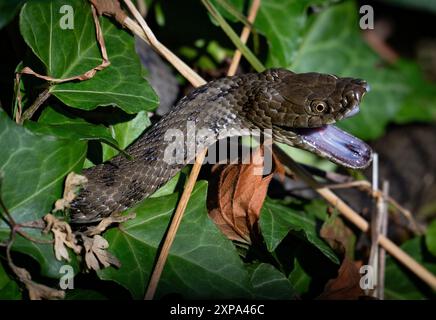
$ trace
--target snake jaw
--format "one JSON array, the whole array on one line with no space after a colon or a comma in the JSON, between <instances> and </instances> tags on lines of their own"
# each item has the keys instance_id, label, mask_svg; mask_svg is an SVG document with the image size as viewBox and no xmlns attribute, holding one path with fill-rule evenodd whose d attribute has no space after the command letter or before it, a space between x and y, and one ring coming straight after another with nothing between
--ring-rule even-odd
<instances>
[{"instance_id":1,"label":"snake jaw","mask_svg":"<svg viewBox=\"0 0 436 320\"><path fill-rule=\"evenodd\" d=\"M329 160L342 166L354 169L361 169L365 168L371 163L372 157L372 150L366 143L350 134L332 125L328 125L314 129L298 129L293 131L301 137L301 143L300 147L313 152Z\"/></svg>"},{"instance_id":2,"label":"snake jaw","mask_svg":"<svg viewBox=\"0 0 436 320\"><path fill-rule=\"evenodd\" d=\"M361 169L365 168L371 163L372 157L372 150L365 142L344 131L329 123L317 128L292 128L279 126L275 129L279 131L277 135L283 143L296 146L316 154L344 167L355 169ZM338 120L345 118L349 118L356 115L360 111L358 103L353 108L349 109L345 114L339 116L330 123L334 123Z\"/></svg>"}]
</instances>

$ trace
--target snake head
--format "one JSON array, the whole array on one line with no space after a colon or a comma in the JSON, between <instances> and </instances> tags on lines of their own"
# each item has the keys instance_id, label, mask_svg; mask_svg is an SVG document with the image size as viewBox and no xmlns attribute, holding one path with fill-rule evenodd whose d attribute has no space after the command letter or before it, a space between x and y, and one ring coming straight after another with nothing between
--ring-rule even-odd
<instances>
[{"instance_id":1,"label":"snake head","mask_svg":"<svg viewBox=\"0 0 436 320\"><path fill-rule=\"evenodd\" d=\"M310 151L343 166L356 169L366 167L370 164L372 156L372 150L367 144L355 137L331 124L342 119L353 116L359 112L359 106L362 98L369 89L368 84L363 80L351 78L342 78L327 74L311 73L298 74L282 69L275 69L266 71L266 78L271 78L269 89L263 95L263 105L268 110L264 113L269 116L275 140Z\"/></svg>"},{"instance_id":2,"label":"snake head","mask_svg":"<svg viewBox=\"0 0 436 320\"><path fill-rule=\"evenodd\" d=\"M271 88L271 92L274 93L271 100L277 100L269 106L276 108L277 114L272 120L277 125L295 128L314 128L333 123L347 117L357 114L359 110L359 105L362 98L369 89L368 85L365 80L350 78L342 78L327 74L313 73L308 73L296 74L289 71L280 70L287 74L279 78L282 80Z\"/></svg>"}]
</instances>

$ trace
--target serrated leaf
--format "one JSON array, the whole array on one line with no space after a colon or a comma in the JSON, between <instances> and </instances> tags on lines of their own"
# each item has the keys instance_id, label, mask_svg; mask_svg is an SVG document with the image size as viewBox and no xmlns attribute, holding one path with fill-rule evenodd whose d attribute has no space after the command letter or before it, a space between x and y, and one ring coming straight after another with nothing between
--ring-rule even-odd
<instances>
[{"instance_id":1,"label":"serrated leaf","mask_svg":"<svg viewBox=\"0 0 436 320\"><path fill-rule=\"evenodd\" d=\"M27 222L39 219L51 210L55 201L61 197L65 176L70 172L81 168L86 152L86 146L84 142L60 139L51 136L35 135L28 130L16 124L9 119L5 112L0 111L0 164L0 172L3 176L2 181L1 195L6 207L16 222ZM52 245L39 245L17 237L17 241L12 249L32 255L40 264L45 275L52 276L55 272L59 277L58 270L54 272L52 268L56 266L53 262L54 256ZM10 229L2 219L0 225L0 242L9 238ZM40 231L23 230L35 237L39 237Z\"/></svg>"},{"instance_id":2,"label":"serrated leaf","mask_svg":"<svg viewBox=\"0 0 436 320\"><path fill-rule=\"evenodd\" d=\"M430 298L434 299L436 296L434 292L425 284L411 272L401 265L400 263L390 256L388 256L386 260L385 279L385 299L404 300L413 300ZM423 237L418 237L407 241L401 245L402 249L419 263L429 270L431 273L436 274L436 258L433 256L426 250Z\"/></svg>"},{"instance_id":3,"label":"serrated leaf","mask_svg":"<svg viewBox=\"0 0 436 320\"><path fill-rule=\"evenodd\" d=\"M221 298L250 297L248 275L232 243L225 238L207 216L205 204L207 184L199 181L192 194L176 237L169 254L157 291L157 299L167 294L180 294L185 298ZM105 233L105 237L110 243L109 250L121 261L122 265L120 269L110 267L99 272L100 278L117 282L129 290L135 299L142 299L156 256L157 250L167 229L170 217L174 211L178 197L177 193L166 197L148 199L132 210L138 215L135 219L122 224L119 228L112 229Z\"/></svg>"},{"instance_id":4,"label":"serrated leaf","mask_svg":"<svg viewBox=\"0 0 436 320\"><path fill-rule=\"evenodd\" d=\"M297 211L272 201L271 199L267 198L262 209L260 220L260 225L261 231L268 249L270 252L274 251L287 234L292 231L302 234L304 239L308 241L313 245L332 261L338 265L339 261L333 250L319 237L315 219L301 211Z\"/></svg>"},{"instance_id":5,"label":"serrated leaf","mask_svg":"<svg viewBox=\"0 0 436 320\"><path fill-rule=\"evenodd\" d=\"M73 8L74 27L70 29L62 29L60 21L64 14L60 14L60 8L66 3L61 0L53 0L44 2L30 1L23 6L20 16L20 29L25 41L45 66L47 75L57 78L65 78L79 75L99 65L103 60L95 37L95 28L89 2L81 0L72 0L67 3ZM135 53L133 37L125 31L118 28L107 19L103 17L101 24L108 54L111 65L98 73L91 80L69 82L53 85L50 89L51 93L68 105L79 109L90 110L99 106L116 105L128 113L135 113L145 110L150 110L156 107L158 100L156 95L141 74L141 65Z\"/></svg>"},{"instance_id":6,"label":"serrated leaf","mask_svg":"<svg viewBox=\"0 0 436 320\"><path fill-rule=\"evenodd\" d=\"M258 299L276 299L283 300L290 299L294 298L296 293L291 284L289 280L279 271L271 265L265 263L261 263L252 271L251 276L251 283L253 287L253 292L254 296Z\"/></svg>"}]
</instances>

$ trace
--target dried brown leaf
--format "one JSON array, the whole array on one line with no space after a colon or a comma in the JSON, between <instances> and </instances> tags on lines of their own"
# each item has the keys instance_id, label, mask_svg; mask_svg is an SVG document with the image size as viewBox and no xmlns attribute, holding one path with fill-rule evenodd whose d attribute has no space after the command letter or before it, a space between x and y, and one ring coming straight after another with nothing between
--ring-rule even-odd
<instances>
[{"instance_id":1,"label":"dried brown leaf","mask_svg":"<svg viewBox=\"0 0 436 320\"><path fill-rule=\"evenodd\" d=\"M331 216L323 225L320 231L320 235L326 240L335 251L340 253L344 256L336 278L329 280L326 285L323 292L318 298L324 300L355 300L365 296L363 291L360 286L360 275L358 266L352 259L354 248L354 235L350 229L345 225L340 217L336 216Z\"/></svg>"},{"instance_id":2,"label":"dried brown leaf","mask_svg":"<svg viewBox=\"0 0 436 320\"><path fill-rule=\"evenodd\" d=\"M77 189L81 186L87 182L87 178L84 176L76 174L74 172L70 172L72 173L69 173L65 181L65 185L64 189L63 198L56 201L54 211L64 210L69 207L71 202L73 201L76 196Z\"/></svg>"},{"instance_id":3,"label":"dried brown leaf","mask_svg":"<svg viewBox=\"0 0 436 320\"><path fill-rule=\"evenodd\" d=\"M345 255L352 260L354 248L355 242L355 237L352 231L344 224L342 219L338 216L331 216L322 226L320 232L321 237L324 238L335 251Z\"/></svg>"},{"instance_id":4,"label":"dried brown leaf","mask_svg":"<svg viewBox=\"0 0 436 320\"><path fill-rule=\"evenodd\" d=\"M338 271L338 276L334 279L329 280L326 285L323 292L317 299L324 300L355 300L365 296L363 291L360 286L360 275L359 270L355 263L345 257Z\"/></svg>"},{"instance_id":5,"label":"dried brown leaf","mask_svg":"<svg viewBox=\"0 0 436 320\"><path fill-rule=\"evenodd\" d=\"M52 232L54 236L54 248L56 259L60 261L63 259L70 261L70 258L66 247L70 248L78 255L81 251L81 246L77 245L77 240L69 224L65 222L58 219L51 214L47 214L43 219L46 221L47 225L44 231L45 233Z\"/></svg>"},{"instance_id":6,"label":"dried brown leaf","mask_svg":"<svg viewBox=\"0 0 436 320\"><path fill-rule=\"evenodd\" d=\"M63 299L65 296L65 292L63 291L52 288L35 282L31 280L31 275L26 269L18 267L12 264L11 266L14 272L20 280L26 287L30 296L28 297L32 300L50 299Z\"/></svg>"},{"instance_id":7,"label":"dried brown leaf","mask_svg":"<svg viewBox=\"0 0 436 320\"><path fill-rule=\"evenodd\" d=\"M253 155L250 164L219 165L214 167L213 172L218 179L212 182L209 190L208 203L209 215L219 228L229 239L238 241L247 244L251 244L251 238L257 231L257 224L262 206L265 199L269 184L275 172L280 172L281 165L274 157L274 172L266 176L262 175L264 163L263 157L264 153L263 148L259 148Z\"/></svg>"},{"instance_id":8,"label":"dried brown leaf","mask_svg":"<svg viewBox=\"0 0 436 320\"><path fill-rule=\"evenodd\" d=\"M85 233L88 236L92 236L100 234L104 232L108 227L114 223L119 223L124 222L128 220L134 219L136 217L136 213L132 212L127 215L120 215L119 213L115 213L108 217L101 220L99 224L96 226L88 227L88 228Z\"/></svg>"},{"instance_id":9,"label":"dried brown leaf","mask_svg":"<svg viewBox=\"0 0 436 320\"><path fill-rule=\"evenodd\" d=\"M99 235L95 235L93 238L82 235L82 237L85 249L85 261L88 269L100 270L100 264L106 268L112 265L119 268L121 264L117 258L109 252L107 250L109 244L106 239L105 239Z\"/></svg>"}]
</instances>

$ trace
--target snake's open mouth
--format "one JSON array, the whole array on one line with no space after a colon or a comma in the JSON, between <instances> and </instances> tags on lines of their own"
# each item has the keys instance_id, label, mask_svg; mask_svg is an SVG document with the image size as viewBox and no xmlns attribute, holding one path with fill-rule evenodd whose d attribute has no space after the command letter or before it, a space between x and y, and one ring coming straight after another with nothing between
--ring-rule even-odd
<instances>
[{"instance_id":1,"label":"snake's open mouth","mask_svg":"<svg viewBox=\"0 0 436 320\"><path fill-rule=\"evenodd\" d=\"M346 132L332 125L326 125L318 128L306 129L294 129L295 132L301 137L304 142L330 160L346 167L357 168L365 168L370 164L372 156L372 150L366 143Z\"/></svg>"}]
</instances>

